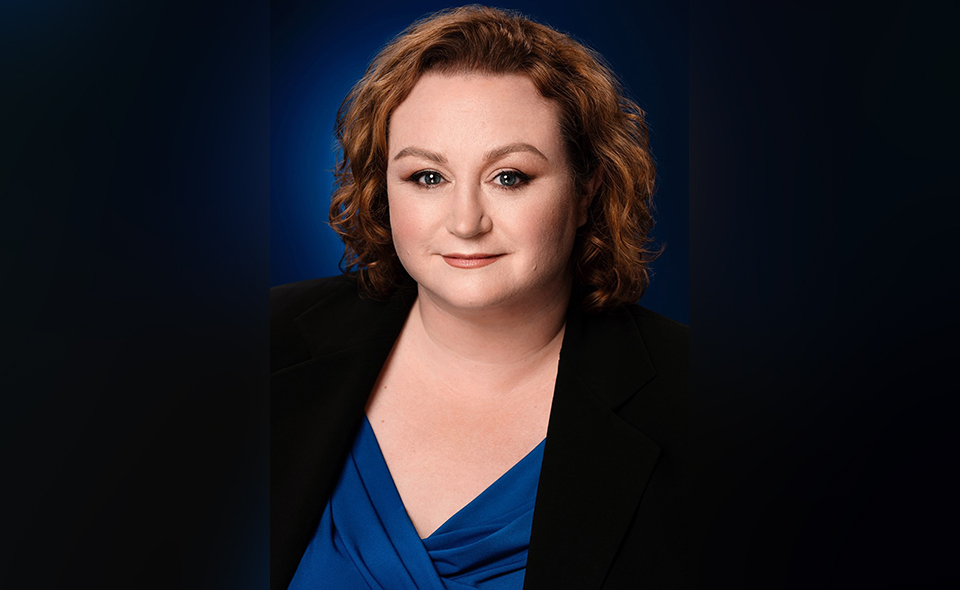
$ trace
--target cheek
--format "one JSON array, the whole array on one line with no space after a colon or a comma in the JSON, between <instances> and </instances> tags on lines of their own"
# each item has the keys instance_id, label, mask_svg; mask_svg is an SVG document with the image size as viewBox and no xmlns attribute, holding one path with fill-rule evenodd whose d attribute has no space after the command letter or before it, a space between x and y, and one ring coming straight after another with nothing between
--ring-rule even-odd
<instances>
[{"instance_id":1,"label":"cheek","mask_svg":"<svg viewBox=\"0 0 960 590\"><path fill-rule=\"evenodd\" d=\"M524 224L524 232L530 241L532 246L539 252L543 260L550 260L557 264L565 264L571 254L576 232L576 217L573 208L554 203L535 212L530 212Z\"/></svg>"},{"instance_id":2,"label":"cheek","mask_svg":"<svg viewBox=\"0 0 960 590\"><path fill-rule=\"evenodd\" d=\"M388 198L389 216L394 246L398 254L402 258L420 250L424 239L424 229L426 222L418 209L400 199Z\"/></svg>"},{"instance_id":3,"label":"cheek","mask_svg":"<svg viewBox=\"0 0 960 590\"><path fill-rule=\"evenodd\" d=\"M398 205L394 199L388 197L389 218L392 237L396 251L402 256L407 244L408 240L410 222L409 216L405 214L403 208Z\"/></svg>"}]
</instances>

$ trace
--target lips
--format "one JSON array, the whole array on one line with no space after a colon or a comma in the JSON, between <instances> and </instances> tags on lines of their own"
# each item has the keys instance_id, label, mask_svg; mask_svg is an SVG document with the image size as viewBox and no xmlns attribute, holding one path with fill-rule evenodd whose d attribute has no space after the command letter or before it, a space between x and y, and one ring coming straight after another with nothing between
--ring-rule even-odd
<instances>
[{"instance_id":1,"label":"lips","mask_svg":"<svg viewBox=\"0 0 960 590\"><path fill-rule=\"evenodd\" d=\"M489 254L485 253L473 254L468 254L453 253L442 255L443 260L449 265L457 268L470 269L483 267L493 263L503 256L503 254Z\"/></svg>"}]
</instances>

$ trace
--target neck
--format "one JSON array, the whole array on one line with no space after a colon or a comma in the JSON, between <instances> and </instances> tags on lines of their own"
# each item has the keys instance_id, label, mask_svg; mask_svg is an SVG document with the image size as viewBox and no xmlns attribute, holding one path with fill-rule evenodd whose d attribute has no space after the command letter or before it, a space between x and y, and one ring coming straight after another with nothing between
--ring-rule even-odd
<instances>
[{"instance_id":1,"label":"neck","mask_svg":"<svg viewBox=\"0 0 960 590\"><path fill-rule=\"evenodd\" d=\"M566 288L557 290L529 305L504 306L499 308L467 311L451 309L439 304L421 289L408 320L409 326L422 334L426 352L440 362L484 368L494 367L504 370L526 366L548 356L559 354L571 288L568 283Z\"/></svg>"}]
</instances>

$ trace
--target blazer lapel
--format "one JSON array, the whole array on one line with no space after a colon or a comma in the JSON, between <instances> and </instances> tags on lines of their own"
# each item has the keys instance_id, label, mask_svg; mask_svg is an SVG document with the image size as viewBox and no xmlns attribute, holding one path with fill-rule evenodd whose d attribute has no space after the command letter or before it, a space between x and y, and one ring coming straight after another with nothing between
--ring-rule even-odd
<instances>
[{"instance_id":1,"label":"blazer lapel","mask_svg":"<svg viewBox=\"0 0 960 590\"><path fill-rule=\"evenodd\" d=\"M405 320L416 293L415 289L402 289L388 301L359 300L355 297L327 297L297 318L296 322L311 354L309 360L277 372L271 377L271 423L277 426L271 429L271 568L275 570L273 588L286 588L297 567L337 480L370 393Z\"/></svg>"},{"instance_id":2,"label":"blazer lapel","mask_svg":"<svg viewBox=\"0 0 960 590\"><path fill-rule=\"evenodd\" d=\"M599 588L635 513L660 453L658 445L618 416L615 410L655 376L656 372L634 322L627 318L604 315L583 317L578 300L574 298L568 318L549 423L533 522L524 588L528 590L562 588L594 589Z\"/></svg>"}]
</instances>

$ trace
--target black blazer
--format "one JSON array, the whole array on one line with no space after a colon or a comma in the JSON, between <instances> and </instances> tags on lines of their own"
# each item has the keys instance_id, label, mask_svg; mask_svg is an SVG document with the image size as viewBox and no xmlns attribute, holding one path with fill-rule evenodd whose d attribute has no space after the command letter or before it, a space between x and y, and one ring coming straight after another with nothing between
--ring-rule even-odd
<instances>
[{"instance_id":1,"label":"black blazer","mask_svg":"<svg viewBox=\"0 0 960 590\"><path fill-rule=\"evenodd\" d=\"M601 314L583 314L576 295L568 313L535 506L524 589L687 588L684 545L685 435L687 416L688 328L636 305ZM367 400L416 296L416 286L408 283L386 302L358 297L357 283L350 275L284 285L271 289L271 589L285 590L317 525L361 421Z\"/></svg>"}]
</instances>

